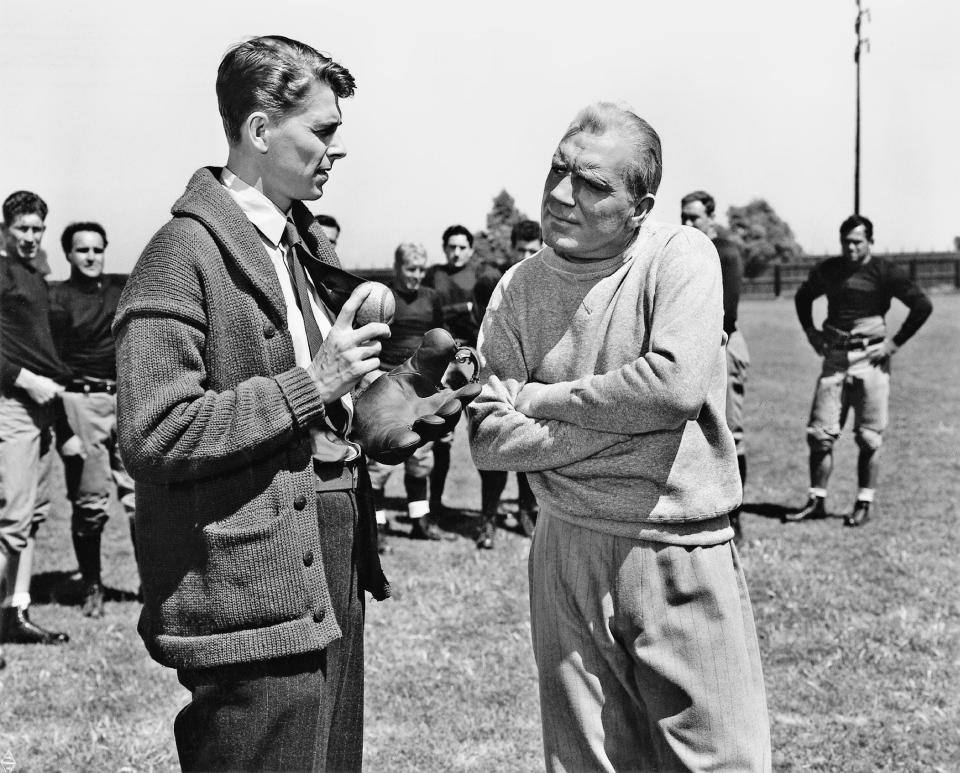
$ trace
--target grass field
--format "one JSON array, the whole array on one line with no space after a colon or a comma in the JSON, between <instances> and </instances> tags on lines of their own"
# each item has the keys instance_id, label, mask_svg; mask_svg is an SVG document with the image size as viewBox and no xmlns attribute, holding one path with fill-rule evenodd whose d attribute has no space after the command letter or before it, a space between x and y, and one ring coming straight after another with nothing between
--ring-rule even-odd
<instances>
[{"instance_id":1,"label":"grass field","mask_svg":"<svg viewBox=\"0 0 960 773\"><path fill-rule=\"evenodd\" d=\"M960 472L960 295L937 295L931 321L894 359L892 422L884 449L877 518L863 529L844 529L839 517L853 505L856 448L849 436L841 438L828 508L838 516L809 523L782 525L779 514L803 502L807 484L804 427L818 365L797 326L790 300L742 303L741 320L753 357L748 396L750 476L746 492L744 562L761 636L776 771L960 771L960 593L958 587ZM528 541L513 532L500 532L495 552L477 553L469 537L479 506L478 478L470 468L461 431L445 504L463 511L448 527L464 536L450 543L420 543L405 539L406 524L396 524L385 566L396 592L393 600L368 606L365 764L370 771L534 771L542 768L536 677L529 642L526 567ZM139 607L132 601L108 602L106 619L96 624L82 617L72 595L75 563L69 541L68 514L61 501L42 535L35 584L34 619L70 631L71 643L61 648L6 646L9 667L0 673L0 766L8 753L19 771L156 771L177 769L171 720L187 696L171 672L150 662L134 630ZM107 530L106 584L127 591L136 590L136 578L124 522L114 517ZM400 495L399 475L394 476L392 494Z\"/></svg>"}]
</instances>

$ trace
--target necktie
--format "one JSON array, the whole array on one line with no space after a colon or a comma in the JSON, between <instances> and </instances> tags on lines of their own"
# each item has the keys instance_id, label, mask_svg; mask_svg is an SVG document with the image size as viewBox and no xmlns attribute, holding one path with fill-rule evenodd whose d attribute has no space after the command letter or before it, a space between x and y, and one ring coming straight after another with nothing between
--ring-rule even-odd
<instances>
[{"instance_id":1,"label":"necktie","mask_svg":"<svg viewBox=\"0 0 960 773\"><path fill-rule=\"evenodd\" d=\"M303 264L302 252L306 251L295 225L288 219L285 228L285 238L288 244L287 259L291 272L293 285L297 302L302 314L311 358L315 357L323 341L322 335L313 312L310 300L309 284Z\"/></svg>"},{"instance_id":2,"label":"necktie","mask_svg":"<svg viewBox=\"0 0 960 773\"><path fill-rule=\"evenodd\" d=\"M313 259L302 241L295 225L291 220L287 220L285 227L285 238L289 247L287 255L292 277L292 281L298 305L302 313L307 340L311 358L315 357L323 342L323 338L313 312L310 297L309 284L303 264L304 257ZM339 435L345 431L348 419L346 411L339 399L326 406L327 418Z\"/></svg>"}]
</instances>

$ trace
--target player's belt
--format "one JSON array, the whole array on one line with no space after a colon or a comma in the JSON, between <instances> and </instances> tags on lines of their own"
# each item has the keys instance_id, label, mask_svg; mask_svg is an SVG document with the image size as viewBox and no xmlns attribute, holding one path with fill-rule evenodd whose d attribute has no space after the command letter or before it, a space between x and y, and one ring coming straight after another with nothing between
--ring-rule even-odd
<instances>
[{"instance_id":1,"label":"player's belt","mask_svg":"<svg viewBox=\"0 0 960 773\"><path fill-rule=\"evenodd\" d=\"M356 490L358 481L359 458L344 462L323 462L316 458L313 460L315 476L316 491L342 491Z\"/></svg>"},{"instance_id":2,"label":"player's belt","mask_svg":"<svg viewBox=\"0 0 960 773\"><path fill-rule=\"evenodd\" d=\"M873 337L849 338L833 342L830 346L848 351L853 351L864 350L871 346L881 343L885 340L883 336Z\"/></svg>"},{"instance_id":3,"label":"player's belt","mask_svg":"<svg viewBox=\"0 0 960 773\"><path fill-rule=\"evenodd\" d=\"M65 387L65 391L75 393L99 393L116 394L116 382L108 379L73 379Z\"/></svg>"}]
</instances>

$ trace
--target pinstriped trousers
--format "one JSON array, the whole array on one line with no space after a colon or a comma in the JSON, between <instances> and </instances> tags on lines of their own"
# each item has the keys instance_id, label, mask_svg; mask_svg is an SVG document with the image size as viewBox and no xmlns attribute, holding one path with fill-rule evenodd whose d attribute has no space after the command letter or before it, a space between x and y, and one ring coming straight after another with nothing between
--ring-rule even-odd
<instances>
[{"instance_id":1,"label":"pinstriped trousers","mask_svg":"<svg viewBox=\"0 0 960 773\"><path fill-rule=\"evenodd\" d=\"M770 771L771 757L766 701L754 620L741 566L732 541L715 546L687 547L612 536L573 525L541 511L529 559L532 637L538 671L546 767L550 773L592 771Z\"/></svg>"}]
</instances>

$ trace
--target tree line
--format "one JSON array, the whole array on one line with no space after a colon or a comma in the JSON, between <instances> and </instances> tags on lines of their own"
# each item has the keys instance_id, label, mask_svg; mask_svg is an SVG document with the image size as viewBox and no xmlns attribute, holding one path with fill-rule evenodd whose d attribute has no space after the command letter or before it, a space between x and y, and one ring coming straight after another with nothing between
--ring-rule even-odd
<instances>
[{"instance_id":1,"label":"tree line","mask_svg":"<svg viewBox=\"0 0 960 773\"><path fill-rule=\"evenodd\" d=\"M747 277L758 277L773 263L789 263L805 253L798 243L790 227L765 199L757 198L742 207L732 206L726 211L729 227L723 231L727 237L739 242L744 256L744 270ZM504 189L493 198L492 206L486 217L486 227L475 234L475 250L489 261L499 263L509 263L511 228L518 222L529 218L517 208L515 199Z\"/></svg>"}]
</instances>

